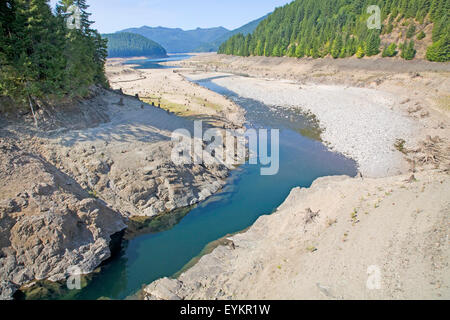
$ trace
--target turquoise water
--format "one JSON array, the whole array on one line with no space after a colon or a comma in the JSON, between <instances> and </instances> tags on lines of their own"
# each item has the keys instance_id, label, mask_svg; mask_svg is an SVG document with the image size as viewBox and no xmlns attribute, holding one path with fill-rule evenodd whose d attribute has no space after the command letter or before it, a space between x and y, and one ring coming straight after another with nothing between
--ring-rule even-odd
<instances>
[{"instance_id":1,"label":"turquoise water","mask_svg":"<svg viewBox=\"0 0 450 320\"><path fill-rule=\"evenodd\" d=\"M306 137L317 131L315 126L298 112L273 108L252 100L243 98L226 89L214 84L210 78L197 83L230 98L246 110L247 127L252 128L280 129L280 169L278 174L273 176L260 176L260 165L244 165L231 172L224 189L201 204L193 208L175 212L161 218L152 227L140 231L124 241L120 252L103 266L100 273L94 276L87 286L79 291L72 291L67 294L59 291L54 292L49 299L97 299L103 297L114 299L123 299L135 294L144 286L161 277L172 276L181 270L210 243L227 235L241 231L252 225L261 215L270 214L284 201L294 187L309 187L316 178L331 175L347 175L354 176L357 172L355 162L339 154L330 152L318 141ZM139 64L141 68L160 68L156 64L165 58L151 60L137 60L129 63ZM172 57L175 61L186 57Z\"/></svg>"},{"instance_id":2,"label":"turquoise water","mask_svg":"<svg viewBox=\"0 0 450 320\"><path fill-rule=\"evenodd\" d=\"M240 231L252 225L259 216L272 213L285 199L293 188L298 186L307 187L318 177L332 175L348 175L353 176L357 174L355 162L339 154L330 152L319 142L305 137L298 133L313 127L301 114L290 111L279 111L252 100L242 98L227 90L217 86L208 79L198 83L227 96L247 110L248 127L280 128L280 172L274 176L261 176L259 165L244 165L231 172L227 185L221 193L215 195L205 202L195 207L186 215L176 216L166 231L144 234L125 241L122 250L118 256L107 264L88 286L75 295L75 299L97 299L101 297L108 297L114 299L123 299L134 294L147 284L159 278L173 275L182 269L190 260L198 255L207 244L229 234Z\"/></svg>"}]
</instances>

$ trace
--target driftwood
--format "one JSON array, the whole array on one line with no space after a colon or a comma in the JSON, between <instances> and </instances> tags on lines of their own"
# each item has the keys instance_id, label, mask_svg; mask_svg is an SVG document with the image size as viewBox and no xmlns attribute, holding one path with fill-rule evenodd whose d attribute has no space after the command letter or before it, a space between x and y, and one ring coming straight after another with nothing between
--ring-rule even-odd
<instances>
[{"instance_id":1,"label":"driftwood","mask_svg":"<svg viewBox=\"0 0 450 320\"><path fill-rule=\"evenodd\" d=\"M442 150L442 146L440 145L442 141L438 136L432 137L428 135L426 140L420 143L420 146L417 153L418 153L417 158L418 162L422 164L422 165L427 164L433 164L438 165L445 161L449 161L450 159L448 155L448 151Z\"/></svg>"},{"instance_id":2,"label":"driftwood","mask_svg":"<svg viewBox=\"0 0 450 320\"><path fill-rule=\"evenodd\" d=\"M309 224L316 221L315 220L319 217L320 210L319 210L316 212L312 211L310 208L306 208L308 209L305 209L305 215L304 222L305 220L305 225Z\"/></svg>"},{"instance_id":3,"label":"driftwood","mask_svg":"<svg viewBox=\"0 0 450 320\"><path fill-rule=\"evenodd\" d=\"M236 248L234 241L228 238L227 237L224 241L224 245L228 246L231 250L235 250Z\"/></svg>"},{"instance_id":4,"label":"driftwood","mask_svg":"<svg viewBox=\"0 0 450 320\"><path fill-rule=\"evenodd\" d=\"M28 97L29 101L29 103L31 110L34 120L35 124L35 127L38 128L38 124L36 116L34 111L33 104L31 98L32 97Z\"/></svg>"},{"instance_id":5,"label":"driftwood","mask_svg":"<svg viewBox=\"0 0 450 320\"><path fill-rule=\"evenodd\" d=\"M407 152L411 158L407 159L410 165L410 171L416 172L416 165L422 166L427 165L433 165L438 169L442 164L444 167L450 164L450 147L444 142L446 141L438 136L431 137L433 136L428 135L424 141L420 142L418 148L409 150Z\"/></svg>"}]
</instances>

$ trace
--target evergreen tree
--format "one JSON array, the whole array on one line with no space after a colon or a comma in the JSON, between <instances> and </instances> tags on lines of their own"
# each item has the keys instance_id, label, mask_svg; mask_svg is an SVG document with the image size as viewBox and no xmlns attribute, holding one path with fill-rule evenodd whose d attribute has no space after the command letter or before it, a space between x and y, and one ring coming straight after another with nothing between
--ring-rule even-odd
<instances>
[{"instance_id":1,"label":"evergreen tree","mask_svg":"<svg viewBox=\"0 0 450 320\"><path fill-rule=\"evenodd\" d=\"M379 53L380 40L379 35L377 32L372 32L369 37L366 43L365 52L365 53L367 56L371 56L375 55Z\"/></svg>"},{"instance_id":2,"label":"evergreen tree","mask_svg":"<svg viewBox=\"0 0 450 320\"><path fill-rule=\"evenodd\" d=\"M303 47L301 43L300 45L296 47L295 53L295 57L300 58L304 57L305 53L304 47Z\"/></svg>"},{"instance_id":3,"label":"evergreen tree","mask_svg":"<svg viewBox=\"0 0 450 320\"><path fill-rule=\"evenodd\" d=\"M337 58L341 55L342 47L343 47L342 38L340 37L336 37L338 38L334 40L333 43L332 47L331 52L332 57L336 59Z\"/></svg>"},{"instance_id":4,"label":"evergreen tree","mask_svg":"<svg viewBox=\"0 0 450 320\"><path fill-rule=\"evenodd\" d=\"M82 10L83 28L79 30L68 30L65 21L67 15L64 10L74 2L67 0L62 1L57 5L56 16L52 13L47 0L2 0L0 6L0 96L7 96L19 103L28 105L65 96L85 95L88 91L88 87L94 84L108 85L104 71L104 65L106 58L106 43L95 30L90 29L91 22L87 20L88 13ZM86 8L85 1L77 1L82 8Z\"/></svg>"},{"instance_id":5,"label":"evergreen tree","mask_svg":"<svg viewBox=\"0 0 450 320\"><path fill-rule=\"evenodd\" d=\"M427 49L426 58L431 61L440 62L450 61L450 36L448 35L444 37L437 42L432 45Z\"/></svg>"},{"instance_id":6,"label":"evergreen tree","mask_svg":"<svg viewBox=\"0 0 450 320\"><path fill-rule=\"evenodd\" d=\"M402 47L402 51L401 56L403 58L406 60L411 60L415 57L416 51L414 48L414 42L412 39L409 43L405 42Z\"/></svg>"},{"instance_id":7,"label":"evergreen tree","mask_svg":"<svg viewBox=\"0 0 450 320\"><path fill-rule=\"evenodd\" d=\"M364 50L362 46L359 46L356 52L356 57L359 58L363 58L365 54Z\"/></svg>"}]
</instances>

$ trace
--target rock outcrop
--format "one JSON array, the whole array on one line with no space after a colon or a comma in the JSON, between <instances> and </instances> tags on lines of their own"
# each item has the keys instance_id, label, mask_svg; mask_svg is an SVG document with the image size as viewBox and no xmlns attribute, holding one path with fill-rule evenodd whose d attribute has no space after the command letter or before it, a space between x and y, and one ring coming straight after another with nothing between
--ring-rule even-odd
<instances>
[{"instance_id":1,"label":"rock outcrop","mask_svg":"<svg viewBox=\"0 0 450 320\"><path fill-rule=\"evenodd\" d=\"M174 144L171 140L171 133L177 129L193 130L194 121L181 118L158 108L143 104L136 98L97 88L92 88L92 98L56 110L47 105L38 111L39 129L26 123L30 120L11 117L3 119L0 128L0 281L1 299L10 299L19 287L35 280L59 281L67 277L69 267L76 266L84 273L90 273L112 254L109 247L112 236L126 228L125 221L132 216L150 217L195 204L204 200L219 190L225 183L230 167L223 163L174 165L171 155Z\"/></svg>"},{"instance_id":2,"label":"rock outcrop","mask_svg":"<svg viewBox=\"0 0 450 320\"><path fill-rule=\"evenodd\" d=\"M182 118L150 105L141 108L142 102L132 97L121 96L112 92L104 92L102 96L108 108L106 113L110 115L110 121L95 127L78 130L65 130L44 138L36 139L33 145L39 145L39 153L48 161L59 169L75 179L81 186L127 217L137 216L150 217L201 202L219 190L223 185L231 167L219 162L212 163L175 165L172 159L172 152L175 142L171 141L172 132L178 129L185 129L193 133L194 121ZM123 107L116 104L120 97L123 101Z\"/></svg>"},{"instance_id":3,"label":"rock outcrop","mask_svg":"<svg viewBox=\"0 0 450 320\"><path fill-rule=\"evenodd\" d=\"M69 267L78 267L82 273L90 273L103 261L111 256L109 245L111 236L126 228L123 218L118 212L114 211L98 200L94 199L73 180L38 155L26 152L9 140L1 138L0 144L0 299L11 299L13 294L20 286L35 280L48 279L52 281L60 281L69 276Z\"/></svg>"}]
</instances>

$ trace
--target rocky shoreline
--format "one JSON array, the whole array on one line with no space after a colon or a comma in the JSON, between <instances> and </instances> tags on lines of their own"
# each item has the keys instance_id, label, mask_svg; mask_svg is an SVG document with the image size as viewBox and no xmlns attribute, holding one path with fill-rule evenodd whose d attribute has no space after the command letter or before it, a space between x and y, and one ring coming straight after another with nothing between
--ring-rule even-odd
<instances>
[{"instance_id":1,"label":"rocky shoreline","mask_svg":"<svg viewBox=\"0 0 450 320\"><path fill-rule=\"evenodd\" d=\"M222 188L231 168L221 163L176 166L171 160L172 146L171 135L174 130L181 128L193 130L194 120L180 117L171 112L145 103L133 96L127 96L117 92L93 88L92 98L61 106L43 106L37 113L39 128L33 128L31 115L20 116L12 113L1 119L0 140L2 153L0 213L0 226L2 233L0 244L1 299L11 299L15 291L24 285L29 286L36 280L62 281L69 276L69 267L77 266L85 274L90 273L111 256L109 245L111 237L126 228L129 220L135 217L150 218L201 202ZM232 126L240 126L240 121Z\"/></svg>"},{"instance_id":2,"label":"rocky shoreline","mask_svg":"<svg viewBox=\"0 0 450 320\"><path fill-rule=\"evenodd\" d=\"M0 146L0 156L2 165L1 176L0 229L1 233L0 244L1 248L0 269L2 275L0 291L2 299L10 299L20 286L35 280L49 279L51 281L59 281L69 276L69 268L76 265L83 274L90 273L103 261L111 256L110 245L111 237L125 229L126 225L123 217L100 201L93 199L74 181L45 160L20 148L14 142L2 139ZM16 181L21 181L20 186Z\"/></svg>"}]
</instances>

